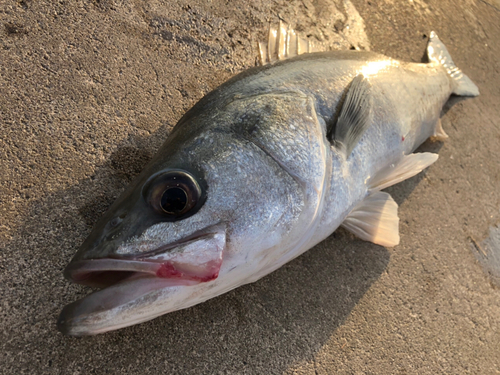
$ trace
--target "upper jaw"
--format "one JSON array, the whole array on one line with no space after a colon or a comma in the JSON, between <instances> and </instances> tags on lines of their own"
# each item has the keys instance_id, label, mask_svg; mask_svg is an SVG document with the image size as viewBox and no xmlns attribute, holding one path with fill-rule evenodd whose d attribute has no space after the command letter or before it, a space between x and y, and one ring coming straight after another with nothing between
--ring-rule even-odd
<instances>
[{"instance_id":1,"label":"upper jaw","mask_svg":"<svg viewBox=\"0 0 500 375\"><path fill-rule=\"evenodd\" d=\"M197 232L181 240L168 244L156 243L149 243L148 247L153 249L147 252L134 252L133 247L139 247L135 244L124 245L133 248L125 255L112 255L105 258L95 259L73 260L65 269L64 276L71 281L85 285L101 287L106 287L134 275L142 275L163 278L189 280L203 282L217 278L222 262L223 252L225 248L225 225L218 224Z\"/></svg>"}]
</instances>

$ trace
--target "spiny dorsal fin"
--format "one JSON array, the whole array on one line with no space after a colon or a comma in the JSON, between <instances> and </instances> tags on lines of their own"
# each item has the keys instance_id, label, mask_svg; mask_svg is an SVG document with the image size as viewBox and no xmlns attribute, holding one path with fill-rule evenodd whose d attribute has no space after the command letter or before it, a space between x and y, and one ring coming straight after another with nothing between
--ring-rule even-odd
<instances>
[{"instance_id":1,"label":"spiny dorsal fin","mask_svg":"<svg viewBox=\"0 0 500 375\"><path fill-rule=\"evenodd\" d=\"M426 153L416 153L403 156L401 160L397 163L389 165L383 168L374 176L369 180L369 191L376 191L381 190L414 176L435 162L438 158L438 154L424 152Z\"/></svg>"},{"instance_id":2,"label":"spiny dorsal fin","mask_svg":"<svg viewBox=\"0 0 500 375\"><path fill-rule=\"evenodd\" d=\"M397 214L398 206L389 194L384 192L375 192L367 197L351 211L347 217L341 225L352 233L364 240L383 246L391 247L398 245L400 240L399 233L399 219Z\"/></svg>"},{"instance_id":3,"label":"spiny dorsal fin","mask_svg":"<svg viewBox=\"0 0 500 375\"><path fill-rule=\"evenodd\" d=\"M347 158L370 124L371 116L372 99L371 94L371 86L367 79L361 74L354 78L349 87L340 111L338 119L335 125L329 132L327 136L331 143L345 153Z\"/></svg>"},{"instance_id":4,"label":"spiny dorsal fin","mask_svg":"<svg viewBox=\"0 0 500 375\"><path fill-rule=\"evenodd\" d=\"M261 65L264 65L289 58L306 53L318 52L324 49L321 44L306 38L303 38L285 22L280 19L278 27L269 25L268 36L268 40L264 42L259 42L259 52Z\"/></svg>"}]
</instances>

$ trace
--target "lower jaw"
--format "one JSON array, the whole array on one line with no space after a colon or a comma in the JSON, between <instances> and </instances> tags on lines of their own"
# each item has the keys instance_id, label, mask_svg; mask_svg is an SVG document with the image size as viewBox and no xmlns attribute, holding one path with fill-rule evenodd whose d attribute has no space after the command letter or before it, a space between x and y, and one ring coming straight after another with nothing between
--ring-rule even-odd
<instances>
[{"instance_id":1,"label":"lower jaw","mask_svg":"<svg viewBox=\"0 0 500 375\"><path fill-rule=\"evenodd\" d=\"M227 264L227 269L222 270L218 278L209 282L202 282L193 280L171 279L164 279L153 276L136 274L118 283L90 295L65 307L61 313L58 322L58 330L67 335L77 336L94 335L115 330L144 322L177 310L185 309L227 292L239 286L255 280L255 269L251 267L242 269L233 264Z\"/></svg>"},{"instance_id":2,"label":"lower jaw","mask_svg":"<svg viewBox=\"0 0 500 375\"><path fill-rule=\"evenodd\" d=\"M197 281L180 279L164 279L142 274L133 274L125 280L93 293L64 307L57 322L58 329L64 334L71 335L91 335L113 330L151 319L164 313L162 312L151 317L145 317L144 312L139 314L134 318L134 313L140 311L142 307L153 304L160 295L162 290L178 291L179 288L191 287L201 283ZM126 319L127 314L131 319Z\"/></svg>"}]
</instances>

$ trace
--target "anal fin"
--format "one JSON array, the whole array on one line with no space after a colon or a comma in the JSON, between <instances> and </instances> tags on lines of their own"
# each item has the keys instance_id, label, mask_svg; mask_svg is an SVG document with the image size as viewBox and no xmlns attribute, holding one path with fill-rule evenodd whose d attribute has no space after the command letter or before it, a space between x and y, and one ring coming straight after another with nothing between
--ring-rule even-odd
<instances>
[{"instance_id":1,"label":"anal fin","mask_svg":"<svg viewBox=\"0 0 500 375\"><path fill-rule=\"evenodd\" d=\"M400 240L399 231L398 205L387 192L375 192L367 197L351 211L347 217L341 225L349 231L364 240L369 241L382 246L392 247L398 245Z\"/></svg>"},{"instance_id":2,"label":"anal fin","mask_svg":"<svg viewBox=\"0 0 500 375\"><path fill-rule=\"evenodd\" d=\"M369 180L369 191L378 191L410 178L417 174L435 162L438 158L438 154L430 153L424 152L426 153L415 153L403 156L399 162L395 164L391 164L382 169L374 176Z\"/></svg>"},{"instance_id":3,"label":"anal fin","mask_svg":"<svg viewBox=\"0 0 500 375\"><path fill-rule=\"evenodd\" d=\"M434 132L434 133L431 137L432 140L440 141L444 141L449 138L449 137L445 132L442 126L442 124L441 119L438 119Z\"/></svg>"}]
</instances>

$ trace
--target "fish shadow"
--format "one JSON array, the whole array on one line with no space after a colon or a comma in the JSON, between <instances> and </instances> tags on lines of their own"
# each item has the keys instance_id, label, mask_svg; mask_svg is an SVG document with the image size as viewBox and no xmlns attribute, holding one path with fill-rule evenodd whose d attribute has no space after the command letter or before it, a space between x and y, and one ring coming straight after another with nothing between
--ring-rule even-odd
<instances>
[{"instance_id":1,"label":"fish shadow","mask_svg":"<svg viewBox=\"0 0 500 375\"><path fill-rule=\"evenodd\" d=\"M50 363L65 366L59 370L64 372L79 371L83 373L115 373L118 368L126 369L140 362L144 368L166 373L281 373L299 362L311 360L346 320L355 306L386 269L390 259L389 251L382 247L359 240L343 229L338 230L328 238L301 256L257 282L244 286L194 307L164 315L149 322L93 337L76 338L63 336L56 329L56 319L63 306L88 294L89 288L71 284L62 278L62 271L97 220L151 158L159 144L157 140L165 138L167 131L163 129L147 138L132 136L122 142L106 163L96 169L94 175L79 182L69 189L55 193L33 204L25 222L7 247L14 263L27 258L36 260L27 270L20 268L12 278L23 279L25 283L23 299L28 308L18 316L27 328L33 325L29 311L38 310L37 330L33 331L32 341L38 344L43 357ZM389 189L398 203L404 202L423 176L419 175ZM436 152L441 147L440 143L425 143L418 151ZM27 233L37 240L30 246L23 246ZM25 248L23 255L16 254L15 249ZM22 346L22 338L18 337L16 345ZM16 298L16 290L12 289L12 298Z\"/></svg>"}]
</instances>

